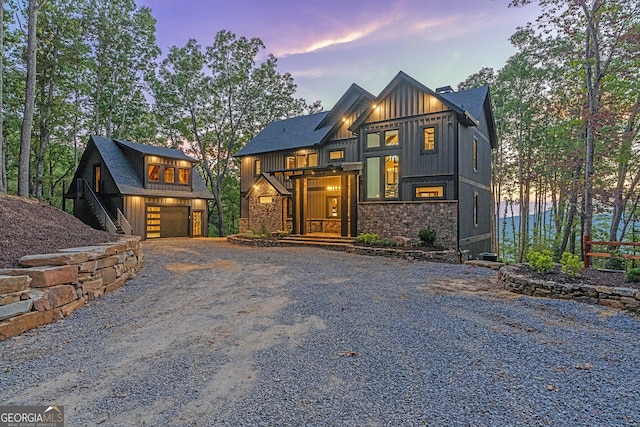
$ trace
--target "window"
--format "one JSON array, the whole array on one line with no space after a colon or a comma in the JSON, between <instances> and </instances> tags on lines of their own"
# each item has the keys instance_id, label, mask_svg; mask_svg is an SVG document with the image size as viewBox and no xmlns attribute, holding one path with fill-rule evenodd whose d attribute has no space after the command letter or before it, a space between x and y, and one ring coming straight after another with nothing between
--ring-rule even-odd
<instances>
[{"instance_id":1,"label":"window","mask_svg":"<svg viewBox=\"0 0 640 427\"><path fill-rule=\"evenodd\" d=\"M165 167L163 177L164 182L173 184L175 181L175 168L173 167Z\"/></svg>"},{"instance_id":2,"label":"window","mask_svg":"<svg viewBox=\"0 0 640 427\"><path fill-rule=\"evenodd\" d=\"M396 128L396 130L389 130L385 132L385 146L395 146L399 144L399 132Z\"/></svg>"},{"instance_id":3,"label":"window","mask_svg":"<svg viewBox=\"0 0 640 427\"><path fill-rule=\"evenodd\" d=\"M160 237L161 226L160 206L147 206L146 225L147 239L155 238Z\"/></svg>"},{"instance_id":4,"label":"window","mask_svg":"<svg viewBox=\"0 0 640 427\"><path fill-rule=\"evenodd\" d=\"M258 159L254 161L254 175L260 175L261 173L261 163L260 159Z\"/></svg>"},{"instance_id":5,"label":"window","mask_svg":"<svg viewBox=\"0 0 640 427\"><path fill-rule=\"evenodd\" d=\"M306 155L296 155L296 168L303 168L307 166L306 161Z\"/></svg>"},{"instance_id":6,"label":"window","mask_svg":"<svg viewBox=\"0 0 640 427\"><path fill-rule=\"evenodd\" d=\"M192 237L201 236L202 236L202 216L203 212L201 211L194 211L193 213L192 230Z\"/></svg>"},{"instance_id":7,"label":"window","mask_svg":"<svg viewBox=\"0 0 640 427\"><path fill-rule=\"evenodd\" d=\"M148 180L151 181L159 181L160 173L160 166L158 165L151 165L151 163L148 167Z\"/></svg>"},{"instance_id":8,"label":"window","mask_svg":"<svg viewBox=\"0 0 640 427\"><path fill-rule=\"evenodd\" d=\"M188 185L189 183L190 169L188 169L180 168L178 177L179 181L178 180L179 184L181 184Z\"/></svg>"},{"instance_id":9,"label":"window","mask_svg":"<svg viewBox=\"0 0 640 427\"><path fill-rule=\"evenodd\" d=\"M318 165L318 154L316 153L310 153L308 156L308 166L311 167L317 167Z\"/></svg>"},{"instance_id":10,"label":"window","mask_svg":"<svg viewBox=\"0 0 640 427\"><path fill-rule=\"evenodd\" d=\"M366 148L373 148L380 147L380 132L371 132L366 134Z\"/></svg>"},{"instance_id":11,"label":"window","mask_svg":"<svg viewBox=\"0 0 640 427\"><path fill-rule=\"evenodd\" d=\"M344 150L335 150L329 152L329 159L331 160L335 160L344 159Z\"/></svg>"},{"instance_id":12,"label":"window","mask_svg":"<svg viewBox=\"0 0 640 427\"><path fill-rule=\"evenodd\" d=\"M474 192L473 197L473 221L474 227L478 227L478 193Z\"/></svg>"},{"instance_id":13,"label":"window","mask_svg":"<svg viewBox=\"0 0 640 427\"><path fill-rule=\"evenodd\" d=\"M339 197L330 196L326 198L327 214L327 218L337 218L340 214L340 212Z\"/></svg>"},{"instance_id":14,"label":"window","mask_svg":"<svg viewBox=\"0 0 640 427\"><path fill-rule=\"evenodd\" d=\"M295 157L293 156L287 156L286 159L285 164L286 162L286 169L291 169L295 168Z\"/></svg>"},{"instance_id":15,"label":"window","mask_svg":"<svg viewBox=\"0 0 640 427\"><path fill-rule=\"evenodd\" d=\"M101 189L100 187L101 175L101 165L99 164L95 164L94 167L94 191L95 193L99 193Z\"/></svg>"},{"instance_id":16,"label":"window","mask_svg":"<svg viewBox=\"0 0 640 427\"><path fill-rule=\"evenodd\" d=\"M478 143L477 138L473 137L473 169L476 173L478 170Z\"/></svg>"},{"instance_id":17,"label":"window","mask_svg":"<svg viewBox=\"0 0 640 427\"><path fill-rule=\"evenodd\" d=\"M440 199L444 198L444 186L420 186L415 188L415 199Z\"/></svg>"},{"instance_id":18,"label":"window","mask_svg":"<svg viewBox=\"0 0 640 427\"><path fill-rule=\"evenodd\" d=\"M380 157L370 157L366 159L366 167L367 191L366 193L367 199L380 199Z\"/></svg>"},{"instance_id":19,"label":"window","mask_svg":"<svg viewBox=\"0 0 640 427\"><path fill-rule=\"evenodd\" d=\"M385 171L384 175L385 183L385 191L384 198L398 198L399 170L399 156L395 155L390 156L385 156Z\"/></svg>"},{"instance_id":20,"label":"window","mask_svg":"<svg viewBox=\"0 0 640 427\"><path fill-rule=\"evenodd\" d=\"M427 128L423 128L423 150L426 151L433 151L436 149L435 142L435 127L425 127Z\"/></svg>"}]
</instances>

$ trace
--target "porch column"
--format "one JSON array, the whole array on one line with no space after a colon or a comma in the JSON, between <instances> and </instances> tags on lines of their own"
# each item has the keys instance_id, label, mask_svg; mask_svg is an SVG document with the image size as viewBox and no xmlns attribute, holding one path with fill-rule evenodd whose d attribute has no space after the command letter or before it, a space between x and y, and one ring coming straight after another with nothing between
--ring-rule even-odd
<instances>
[{"instance_id":1,"label":"porch column","mask_svg":"<svg viewBox=\"0 0 640 427\"><path fill-rule=\"evenodd\" d=\"M348 237L349 233L349 227L348 223L349 217L349 176L344 173L341 177L341 199L340 203L341 211L341 236Z\"/></svg>"},{"instance_id":2,"label":"porch column","mask_svg":"<svg viewBox=\"0 0 640 427\"><path fill-rule=\"evenodd\" d=\"M350 214L350 237L357 237L357 229L358 211L357 207L358 199L358 174L350 174L349 177L349 186L350 192L349 196Z\"/></svg>"}]
</instances>

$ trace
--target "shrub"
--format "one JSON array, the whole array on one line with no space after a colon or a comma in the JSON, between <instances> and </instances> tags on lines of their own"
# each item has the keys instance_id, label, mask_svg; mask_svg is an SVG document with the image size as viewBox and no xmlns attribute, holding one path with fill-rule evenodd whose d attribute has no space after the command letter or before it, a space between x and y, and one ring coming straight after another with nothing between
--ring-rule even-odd
<instances>
[{"instance_id":1,"label":"shrub","mask_svg":"<svg viewBox=\"0 0 640 427\"><path fill-rule=\"evenodd\" d=\"M631 268L626 272L625 277L625 282L640 282L640 268Z\"/></svg>"},{"instance_id":2,"label":"shrub","mask_svg":"<svg viewBox=\"0 0 640 427\"><path fill-rule=\"evenodd\" d=\"M364 233L357 236L357 241L358 243L362 243L372 245L377 243L379 239L379 235L374 233Z\"/></svg>"},{"instance_id":3,"label":"shrub","mask_svg":"<svg viewBox=\"0 0 640 427\"><path fill-rule=\"evenodd\" d=\"M622 256L621 252L618 248L614 250L610 251L610 257L606 259L605 268L615 270L626 270L626 260Z\"/></svg>"},{"instance_id":4,"label":"shrub","mask_svg":"<svg viewBox=\"0 0 640 427\"><path fill-rule=\"evenodd\" d=\"M537 272L541 274L545 274L551 271L555 265L550 250L544 249L540 251L529 251L527 255L527 259L531 267Z\"/></svg>"},{"instance_id":5,"label":"shrub","mask_svg":"<svg viewBox=\"0 0 640 427\"><path fill-rule=\"evenodd\" d=\"M418 236L425 246L433 246L434 243L436 239L436 231L431 228L429 224L425 228L421 229Z\"/></svg>"},{"instance_id":6,"label":"shrub","mask_svg":"<svg viewBox=\"0 0 640 427\"><path fill-rule=\"evenodd\" d=\"M572 277L576 277L582 268L583 264L579 256L572 254L568 252L564 252L561 258L560 263L562 267L562 272L568 274Z\"/></svg>"}]
</instances>

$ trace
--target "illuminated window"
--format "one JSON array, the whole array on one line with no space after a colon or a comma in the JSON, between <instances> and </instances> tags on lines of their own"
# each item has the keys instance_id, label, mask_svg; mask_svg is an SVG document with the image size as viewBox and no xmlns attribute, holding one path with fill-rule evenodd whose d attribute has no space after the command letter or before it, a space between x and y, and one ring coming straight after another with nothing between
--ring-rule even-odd
<instances>
[{"instance_id":1,"label":"illuminated window","mask_svg":"<svg viewBox=\"0 0 640 427\"><path fill-rule=\"evenodd\" d=\"M149 165L148 168L148 180L151 181L159 181L160 171L160 166L158 165Z\"/></svg>"},{"instance_id":2,"label":"illuminated window","mask_svg":"<svg viewBox=\"0 0 640 427\"><path fill-rule=\"evenodd\" d=\"M185 185L189 184L190 169L188 169L180 168L178 177L179 179L179 184L185 184Z\"/></svg>"},{"instance_id":3,"label":"illuminated window","mask_svg":"<svg viewBox=\"0 0 640 427\"><path fill-rule=\"evenodd\" d=\"M397 130L389 130L385 132L385 146L394 146L399 144L399 131Z\"/></svg>"},{"instance_id":4,"label":"illuminated window","mask_svg":"<svg viewBox=\"0 0 640 427\"><path fill-rule=\"evenodd\" d=\"M147 206L146 225L146 231L148 239L160 237L161 225L160 207L156 206Z\"/></svg>"},{"instance_id":5,"label":"illuminated window","mask_svg":"<svg viewBox=\"0 0 640 427\"><path fill-rule=\"evenodd\" d=\"M433 127L427 127L423 129L423 150L426 151L431 151L435 150L435 128Z\"/></svg>"},{"instance_id":6,"label":"illuminated window","mask_svg":"<svg viewBox=\"0 0 640 427\"><path fill-rule=\"evenodd\" d=\"M370 157L366 159L366 166L367 194L366 192L367 199L380 199L380 157Z\"/></svg>"},{"instance_id":7,"label":"illuminated window","mask_svg":"<svg viewBox=\"0 0 640 427\"><path fill-rule=\"evenodd\" d=\"M444 186L421 186L415 188L415 197L418 199L424 198L431 199L440 199L444 198Z\"/></svg>"},{"instance_id":8,"label":"illuminated window","mask_svg":"<svg viewBox=\"0 0 640 427\"><path fill-rule=\"evenodd\" d=\"M261 162L258 158L254 163L254 175L260 175L261 173Z\"/></svg>"},{"instance_id":9,"label":"illuminated window","mask_svg":"<svg viewBox=\"0 0 640 427\"><path fill-rule=\"evenodd\" d=\"M473 197L473 221L474 227L478 227L478 193L474 192Z\"/></svg>"},{"instance_id":10,"label":"illuminated window","mask_svg":"<svg viewBox=\"0 0 640 427\"><path fill-rule=\"evenodd\" d=\"M194 237L198 236L202 236L202 216L203 212L201 211L194 211L193 213L192 230L192 236Z\"/></svg>"},{"instance_id":11,"label":"illuminated window","mask_svg":"<svg viewBox=\"0 0 640 427\"><path fill-rule=\"evenodd\" d=\"M175 168L173 167L165 167L163 177L165 183L174 183L175 181Z\"/></svg>"},{"instance_id":12,"label":"illuminated window","mask_svg":"<svg viewBox=\"0 0 640 427\"><path fill-rule=\"evenodd\" d=\"M344 159L344 150L335 150L329 152L329 159L331 160L335 160Z\"/></svg>"},{"instance_id":13,"label":"illuminated window","mask_svg":"<svg viewBox=\"0 0 640 427\"><path fill-rule=\"evenodd\" d=\"M307 166L306 161L306 155L296 155L296 168L303 168Z\"/></svg>"},{"instance_id":14,"label":"illuminated window","mask_svg":"<svg viewBox=\"0 0 640 427\"><path fill-rule=\"evenodd\" d=\"M318 165L318 154L316 153L310 153L308 156L308 166L311 167L317 167Z\"/></svg>"},{"instance_id":15,"label":"illuminated window","mask_svg":"<svg viewBox=\"0 0 640 427\"><path fill-rule=\"evenodd\" d=\"M476 173L478 170L478 142L476 138L474 136L473 141L473 168Z\"/></svg>"},{"instance_id":16,"label":"illuminated window","mask_svg":"<svg viewBox=\"0 0 640 427\"><path fill-rule=\"evenodd\" d=\"M398 198L399 170L399 156L395 155L390 156L385 156L385 171L384 175L385 183L385 198Z\"/></svg>"},{"instance_id":17,"label":"illuminated window","mask_svg":"<svg viewBox=\"0 0 640 427\"><path fill-rule=\"evenodd\" d=\"M373 148L380 147L380 132L371 132L366 134L366 148Z\"/></svg>"},{"instance_id":18,"label":"illuminated window","mask_svg":"<svg viewBox=\"0 0 640 427\"><path fill-rule=\"evenodd\" d=\"M293 156L290 156L286 157L286 167L287 169L291 169L295 168L295 157Z\"/></svg>"}]
</instances>

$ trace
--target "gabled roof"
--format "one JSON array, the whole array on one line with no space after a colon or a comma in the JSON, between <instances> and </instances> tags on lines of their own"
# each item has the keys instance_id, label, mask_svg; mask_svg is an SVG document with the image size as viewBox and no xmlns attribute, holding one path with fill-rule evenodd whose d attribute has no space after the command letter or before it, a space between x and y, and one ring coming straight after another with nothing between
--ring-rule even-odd
<instances>
[{"instance_id":1,"label":"gabled roof","mask_svg":"<svg viewBox=\"0 0 640 427\"><path fill-rule=\"evenodd\" d=\"M342 117L354 111L363 100L374 100L374 96L356 84L352 84L330 111L323 112L305 116L300 116L271 123L236 153L234 157L239 157L274 151L294 150L320 144L333 134L342 123Z\"/></svg>"},{"instance_id":2,"label":"gabled roof","mask_svg":"<svg viewBox=\"0 0 640 427\"><path fill-rule=\"evenodd\" d=\"M212 195L194 168L192 168L192 192L151 189L145 189L134 168L122 150L123 146L134 150L142 155L152 155L184 160L195 162L195 160L185 155L179 150L151 146L96 136L91 136L73 179L82 177L82 172L87 166L88 153L95 147L102 159L106 168L113 179L119 192L123 195L134 195L152 197L192 198L213 199ZM76 186L72 184L68 193L73 194Z\"/></svg>"},{"instance_id":3,"label":"gabled roof","mask_svg":"<svg viewBox=\"0 0 640 427\"><path fill-rule=\"evenodd\" d=\"M457 105L461 108L469 112L476 119L482 116L483 109L486 111L486 117L488 124L490 143L493 148L497 148L497 138L493 113L490 101L490 90L488 86L477 87L457 92L450 92L441 94L442 97Z\"/></svg>"},{"instance_id":4,"label":"gabled roof","mask_svg":"<svg viewBox=\"0 0 640 427\"><path fill-rule=\"evenodd\" d=\"M260 177L256 182L256 184L261 180L266 180L280 195L285 196L289 196L292 194L274 177L268 173L262 173ZM250 189L245 195L244 197L248 198L253 191L256 187L254 184Z\"/></svg>"},{"instance_id":5,"label":"gabled roof","mask_svg":"<svg viewBox=\"0 0 640 427\"><path fill-rule=\"evenodd\" d=\"M275 151L290 150L312 146L321 142L331 129L331 125L318 128L318 126L330 112L323 112L305 116L301 116L274 122L269 124L240 150L234 155L237 157Z\"/></svg>"}]
</instances>

